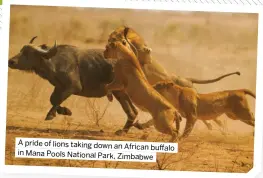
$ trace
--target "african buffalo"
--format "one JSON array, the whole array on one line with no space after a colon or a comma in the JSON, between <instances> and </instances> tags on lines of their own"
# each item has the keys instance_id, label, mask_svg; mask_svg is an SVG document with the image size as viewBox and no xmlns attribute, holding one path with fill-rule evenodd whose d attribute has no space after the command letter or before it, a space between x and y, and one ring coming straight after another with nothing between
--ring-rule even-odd
<instances>
[{"instance_id":1,"label":"african buffalo","mask_svg":"<svg viewBox=\"0 0 263 178\"><path fill-rule=\"evenodd\" d=\"M55 88L51 95L50 100L52 107L47 114L45 120L51 120L56 116L56 112L63 115L72 115L71 111L67 108L61 106L62 102L66 100L69 96L74 95L99 98L105 96L104 84L111 82L114 76L113 69L116 60L112 59L105 59L103 56L103 49L80 49L77 47L69 45L57 45L55 41L54 47L49 47L43 44L39 46L33 45L33 41L37 37L33 37L28 44L23 46L19 53L13 57L8 61L8 65L11 69L15 69L25 71L30 71L49 81ZM127 132L131 126L138 113L128 96L124 92L114 91L113 94L120 103L128 118L127 122L121 131Z\"/></svg>"}]
</instances>

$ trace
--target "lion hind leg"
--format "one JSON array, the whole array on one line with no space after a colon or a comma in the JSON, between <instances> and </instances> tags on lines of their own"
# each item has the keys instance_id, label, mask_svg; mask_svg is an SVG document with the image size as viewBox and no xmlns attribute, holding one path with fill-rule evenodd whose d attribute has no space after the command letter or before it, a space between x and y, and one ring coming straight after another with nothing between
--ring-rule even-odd
<instances>
[{"instance_id":1,"label":"lion hind leg","mask_svg":"<svg viewBox=\"0 0 263 178\"><path fill-rule=\"evenodd\" d=\"M222 122L218 119L214 119L213 121L219 126L223 128L224 127Z\"/></svg>"},{"instance_id":2,"label":"lion hind leg","mask_svg":"<svg viewBox=\"0 0 263 178\"><path fill-rule=\"evenodd\" d=\"M211 123L207 122L209 121L203 120L202 121L206 126L209 130L212 130L212 126Z\"/></svg>"},{"instance_id":3,"label":"lion hind leg","mask_svg":"<svg viewBox=\"0 0 263 178\"><path fill-rule=\"evenodd\" d=\"M186 118L186 123L185 128L183 134L180 138L181 139L188 137L191 132L192 131L197 120L196 117L192 116L190 117L186 117L187 119Z\"/></svg>"}]
</instances>

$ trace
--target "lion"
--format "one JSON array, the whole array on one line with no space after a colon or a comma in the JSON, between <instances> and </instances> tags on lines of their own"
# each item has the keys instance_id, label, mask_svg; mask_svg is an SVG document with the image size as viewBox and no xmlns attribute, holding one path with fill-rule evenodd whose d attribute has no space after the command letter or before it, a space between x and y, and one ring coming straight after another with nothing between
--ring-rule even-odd
<instances>
[{"instance_id":1,"label":"lion","mask_svg":"<svg viewBox=\"0 0 263 178\"><path fill-rule=\"evenodd\" d=\"M133 51L137 57L139 61L143 71L147 79L151 85L152 85L160 81L167 80L171 79L174 83L184 87L194 88L193 84L195 83L200 84L206 84L216 82L224 78L235 74L240 76L240 72L235 72L226 74L214 79L206 80L202 80L191 78L185 78L175 75L169 75L168 73L158 61L153 59L151 54L152 50L146 43L144 39L133 29L129 27L122 26L117 28L109 35L109 42L112 40L121 39L125 38L130 45ZM212 130L212 125L208 122L204 120L202 122L206 125L209 130ZM212 120L220 126L222 126L220 120L215 119L217 120ZM109 101L113 101L113 96L111 95L107 95ZM127 34L125 36L124 34L126 29L129 29Z\"/></svg>"},{"instance_id":2,"label":"lion","mask_svg":"<svg viewBox=\"0 0 263 178\"><path fill-rule=\"evenodd\" d=\"M109 36L108 42L110 42L112 40L116 40L125 38L126 40L129 44L132 50L135 54L138 59L142 67L144 64L148 64L152 63L152 54L151 56L152 49L149 47L148 46L145 41L136 31L131 28L124 26L123 26L116 28ZM127 29L129 31L126 33Z\"/></svg>"},{"instance_id":3,"label":"lion","mask_svg":"<svg viewBox=\"0 0 263 178\"><path fill-rule=\"evenodd\" d=\"M185 127L184 132L181 138L185 138L190 134L197 119L202 120L213 120L222 115L225 114L232 120L239 120L249 125L254 127L255 121L254 114L251 112L245 95L249 95L256 98L255 94L251 91L247 89L229 90L222 91L204 94L197 93L195 90L177 85L172 81L160 81L152 87L159 92L163 96L176 108L178 109L180 114L184 117L187 118ZM153 124L151 120L147 122L142 124L135 122L134 126L139 129L144 129L149 127Z\"/></svg>"},{"instance_id":4,"label":"lion","mask_svg":"<svg viewBox=\"0 0 263 178\"><path fill-rule=\"evenodd\" d=\"M162 96L149 84L142 70L138 60L135 55L132 51L130 46L124 38L123 39L119 39L110 39L108 43L104 52L104 58L116 58L117 61L114 67L115 76L111 83L105 85L105 90L109 93L113 91L125 91L129 96L131 100L135 105L141 109L150 113L153 119L153 124L158 131L162 133L171 135L170 143L177 139L180 126L180 122L182 118L178 111ZM176 122L176 125L173 123Z\"/></svg>"}]
</instances>

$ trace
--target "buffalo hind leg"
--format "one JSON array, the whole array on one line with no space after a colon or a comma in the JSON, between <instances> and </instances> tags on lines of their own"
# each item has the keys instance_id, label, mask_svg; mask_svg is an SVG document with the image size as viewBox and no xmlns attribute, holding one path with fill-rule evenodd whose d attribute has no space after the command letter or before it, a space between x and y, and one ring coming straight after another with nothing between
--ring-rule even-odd
<instances>
[{"instance_id":1,"label":"buffalo hind leg","mask_svg":"<svg viewBox=\"0 0 263 178\"><path fill-rule=\"evenodd\" d=\"M128 95L125 93L121 91L113 91L113 94L118 101L121 105L122 109L124 110L128 118L127 119L126 123L123 128L124 129L119 130L114 133L117 135L121 135L127 133L132 126L134 121L138 114L138 112L131 101Z\"/></svg>"},{"instance_id":2,"label":"buffalo hind leg","mask_svg":"<svg viewBox=\"0 0 263 178\"><path fill-rule=\"evenodd\" d=\"M45 119L46 120L52 120L56 115L56 113L58 110L61 111L60 108L60 104L64 101L71 95L73 94L73 93L72 89L64 90L66 89L60 89L56 87L55 88L50 98L50 101L52 105L52 107L49 111Z\"/></svg>"},{"instance_id":3,"label":"buffalo hind leg","mask_svg":"<svg viewBox=\"0 0 263 178\"><path fill-rule=\"evenodd\" d=\"M138 129L141 130L147 129L148 128L154 125L154 121L155 120L152 119L148 120L148 121L144 123L140 123L137 121L131 126L133 126Z\"/></svg>"}]
</instances>

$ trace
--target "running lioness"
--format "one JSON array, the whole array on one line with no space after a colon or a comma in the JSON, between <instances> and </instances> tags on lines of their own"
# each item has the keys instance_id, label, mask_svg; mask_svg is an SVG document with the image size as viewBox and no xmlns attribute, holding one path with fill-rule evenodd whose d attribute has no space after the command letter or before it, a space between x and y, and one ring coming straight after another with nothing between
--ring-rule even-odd
<instances>
[{"instance_id":1,"label":"running lioness","mask_svg":"<svg viewBox=\"0 0 263 178\"><path fill-rule=\"evenodd\" d=\"M180 113L183 117L187 118L184 132L181 138L187 137L191 132L196 121L196 119L205 120L213 120L222 115L222 114L226 114L229 118L235 120L239 120L249 125L254 127L255 121L254 114L251 112L245 95L247 94L255 98L256 98L255 94L251 91L247 89L231 90L227 90L223 91L204 94L199 94L193 89L188 88L177 85L172 81L161 81L154 85L153 87L172 104L178 109ZM137 123L139 122L134 123L134 126L140 129L144 129L149 127L153 124L151 120L145 123L141 124Z\"/></svg>"}]
</instances>

